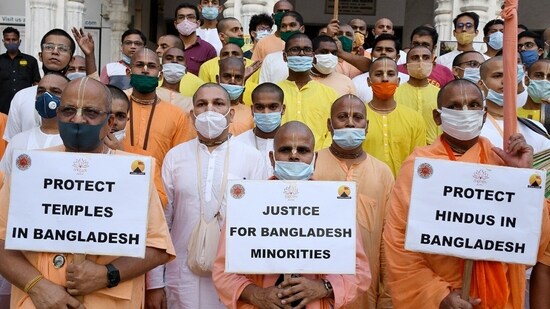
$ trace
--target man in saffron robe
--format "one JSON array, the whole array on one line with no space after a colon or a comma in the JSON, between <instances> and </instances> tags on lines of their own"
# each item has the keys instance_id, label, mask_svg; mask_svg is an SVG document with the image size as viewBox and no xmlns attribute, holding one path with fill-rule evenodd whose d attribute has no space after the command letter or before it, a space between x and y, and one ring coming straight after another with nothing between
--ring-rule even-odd
<instances>
[{"instance_id":1,"label":"man in saffron robe","mask_svg":"<svg viewBox=\"0 0 550 309\"><path fill-rule=\"evenodd\" d=\"M213 280L221 300L228 308L235 309L267 308L284 307L290 305L294 308L301 308L316 309L341 308L353 302L360 294L364 293L370 283L370 272L367 259L361 244L361 237L357 235L356 248L356 275L336 275L306 274L282 280L282 275L271 274L267 275L258 274L248 275L229 273L225 273L225 230L223 228L217 255L212 273ZM274 138L274 151L270 153L270 158L274 167L274 179L289 180L310 180L313 174L315 141L312 131L303 123L296 121L290 121L279 128Z\"/></svg>"},{"instance_id":2,"label":"man in saffron robe","mask_svg":"<svg viewBox=\"0 0 550 309\"><path fill-rule=\"evenodd\" d=\"M524 137L520 133L511 136L504 151L495 147L486 139L479 135L486 116L482 94L476 85L466 80L455 80L443 87L438 96L438 110L434 110L434 119L444 133L429 146L417 148L404 162L397 179L390 201L390 208L383 235L388 266L388 280L394 308L421 308L426 309L469 308L483 309L490 308L523 309L525 284L525 265L511 264L497 262L475 261L469 300L463 300L460 296L462 284L463 260L455 257L406 251L404 246L411 192L414 161L416 157L424 157L494 165L503 165L522 168L532 168L533 148L526 144ZM538 257L539 261L548 262L548 256L543 253L547 247L550 236L547 207L543 207L543 223Z\"/></svg>"}]
</instances>

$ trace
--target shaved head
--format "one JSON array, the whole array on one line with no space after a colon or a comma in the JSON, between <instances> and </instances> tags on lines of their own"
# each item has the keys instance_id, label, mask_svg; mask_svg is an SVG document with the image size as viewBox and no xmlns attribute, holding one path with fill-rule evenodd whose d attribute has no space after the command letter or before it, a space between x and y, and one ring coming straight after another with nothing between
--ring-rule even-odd
<instances>
[{"instance_id":1,"label":"shaved head","mask_svg":"<svg viewBox=\"0 0 550 309\"><path fill-rule=\"evenodd\" d=\"M351 94L346 94L337 99L332 105L331 108L331 115L334 114L335 110L339 108L342 105L348 103L352 103L354 107L358 109L356 110L366 115L366 106L362 99L361 100L358 96Z\"/></svg>"},{"instance_id":2,"label":"shaved head","mask_svg":"<svg viewBox=\"0 0 550 309\"><path fill-rule=\"evenodd\" d=\"M309 141L308 146L314 149L315 143L314 136L311 130L308 126L301 122L297 121L290 121L281 126L278 131L274 138L274 148L275 150L282 140L285 139L291 138L291 136L298 136L305 137Z\"/></svg>"},{"instance_id":3,"label":"shaved head","mask_svg":"<svg viewBox=\"0 0 550 309\"><path fill-rule=\"evenodd\" d=\"M142 48L137 50L134 54L131 59L131 64L133 64L136 60L141 58L144 57L149 61L155 58L154 62L158 65L160 65L160 62L157 54L153 51L147 48Z\"/></svg>"},{"instance_id":4,"label":"shaved head","mask_svg":"<svg viewBox=\"0 0 550 309\"><path fill-rule=\"evenodd\" d=\"M480 75L482 80L484 80L491 72L497 62L503 63L503 57L501 56L497 56L489 59L482 63L480 67Z\"/></svg>"}]
</instances>

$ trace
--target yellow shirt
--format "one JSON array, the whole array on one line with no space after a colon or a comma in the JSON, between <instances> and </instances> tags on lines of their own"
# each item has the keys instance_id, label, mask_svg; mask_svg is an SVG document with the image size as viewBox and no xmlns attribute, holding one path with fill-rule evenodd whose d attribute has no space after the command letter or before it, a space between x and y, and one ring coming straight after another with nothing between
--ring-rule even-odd
<instances>
[{"instance_id":1,"label":"yellow shirt","mask_svg":"<svg viewBox=\"0 0 550 309\"><path fill-rule=\"evenodd\" d=\"M219 74L219 57L215 57L202 64L199 71L199 78L204 82L218 83L216 78ZM252 104L251 94L259 82L259 74L260 70L259 69L249 77L245 84L245 90L243 94L243 101L246 105L251 106ZM245 66L251 66L254 62L250 60L245 58Z\"/></svg>"},{"instance_id":2,"label":"yellow shirt","mask_svg":"<svg viewBox=\"0 0 550 309\"><path fill-rule=\"evenodd\" d=\"M367 138L363 143L363 149L368 153L387 164L390 168L395 177L397 175L402 163L413 150L417 146L426 146L426 128L425 123L420 114L406 106L397 104L396 108L391 112L387 114L380 114L367 105L367 118L369 121Z\"/></svg>"},{"instance_id":3,"label":"yellow shirt","mask_svg":"<svg viewBox=\"0 0 550 309\"><path fill-rule=\"evenodd\" d=\"M437 96L440 88L428 83L428 85L424 87L415 87L406 82L398 87L395 93L394 98L397 103L408 107L420 113L426 124L426 143L431 144L442 132L439 131L439 127L435 123L433 119L433 110L437 108Z\"/></svg>"},{"instance_id":4,"label":"yellow shirt","mask_svg":"<svg viewBox=\"0 0 550 309\"><path fill-rule=\"evenodd\" d=\"M334 156L329 149L324 149L318 152L315 171L313 179L331 181L355 181L357 185L357 219L359 230L362 236L364 250L368 258L372 279L369 289L364 293L351 305L345 309L359 308L364 309L393 308L386 284L386 266L382 236L383 227L388 210L389 198L394 185L394 178L392 172L386 164L370 155L364 160L348 167L344 161Z\"/></svg>"},{"instance_id":5,"label":"yellow shirt","mask_svg":"<svg viewBox=\"0 0 550 309\"><path fill-rule=\"evenodd\" d=\"M541 111L540 109L534 110L527 110L522 107L518 109L517 110L517 116L523 118L527 118L536 121L541 122Z\"/></svg>"},{"instance_id":6,"label":"yellow shirt","mask_svg":"<svg viewBox=\"0 0 550 309\"><path fill-rule=\"evenodd\" d=\"M332 104L337 99L337 94L333 89L313 80L310 81L299 90L294 81L284 80L278 84L284 92L284 100L286 107L285 113L282 117L282 123L295 120L305 123L313 132L315 139L315 150L319 150L326 147L330 146L332 139L327 127L327 121L330 117L330 111Z\"/></svg>"},{"instance_id":7,"label":"yellow shirt","mask_svg":"<svg viewBox=\"0 0 550 309\"><path fill-rule=\"evenodd\" d=\"M335 71L325 77L312 75L311 73L311 78L325 85L334 89L337 93L339 98L344 95L349 94L357 95L357 91L355 85L352 80L348 77Z\"/></svg>"},{"instance_id":8,"label":"yellow shirt","mask_svg":"<svg viewBox=\"0 0 550 309\"><path fill-rule=\"evenodd\" d=\"M196 91L200 86L204 84L204 81L195 75L189 72L187 72L182 78L180 82L180 89L179 89L181 94L186 97L192 97Z\"/></svg>"}]
</instances>

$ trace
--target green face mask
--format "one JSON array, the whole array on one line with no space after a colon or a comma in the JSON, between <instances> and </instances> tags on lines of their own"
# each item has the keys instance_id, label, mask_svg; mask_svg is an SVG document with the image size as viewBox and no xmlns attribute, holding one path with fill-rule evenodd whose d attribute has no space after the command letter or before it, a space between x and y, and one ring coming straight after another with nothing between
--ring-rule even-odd
<instances>
[{"instance_id":1,"label":"green face mask","mask_svg":"<svg viewBox=\"0 0 550 309\"><path fill-rule=\"evenodd\" d=\"M131 74L130 78L130 82L131 86L139 92L142 93L146 94L154 92L156 88L158 85L159 78L156 76L145 75Z\"/></svg>"},{"instance_id":2,"label":"green face mask","mask_svg":"<svg viewBox=\"0 0 550 309\"><path fill-rule=\"evenodd\" d=\"M338 38L342 44L342 46L343 50L347 52L351 52L353 47L353 40L345 36L341 36Z\"/></svg>"},{"instance_id":3,"label":"green face mask","mask_svg":"<svg viewBox=\"0 0 550 309\"><path fill-rule=\"evenodd\" d=\"M272 15L274 22L278 29L280 29L281 25L282 17L283 16L285 12L279 12Z\"/></svg>"},{"instance_id":4,"label":"green face mask","mask_svg":"<svg viewBox=\"0 0 550 309\"><path fill-rule=\"evenodd\" d=\"M242 48L243 47L245 42L244 43L244 38L236 37L238 38L233 37L229 37L228 39L228 43L232 43L237 45Z\"/></svg>"},{"instance_id":5,"label":"green face mask","mask_svg":"<svg viewBox=\"0 0 550 309\"><path fill-rule=\"evenodd\" d=\"M295 34L300 33L302 33L298 30L293 31L281 32L280 33L281 39L285 42L287 42L290 37Z\"/></svg>"}]
</instances>

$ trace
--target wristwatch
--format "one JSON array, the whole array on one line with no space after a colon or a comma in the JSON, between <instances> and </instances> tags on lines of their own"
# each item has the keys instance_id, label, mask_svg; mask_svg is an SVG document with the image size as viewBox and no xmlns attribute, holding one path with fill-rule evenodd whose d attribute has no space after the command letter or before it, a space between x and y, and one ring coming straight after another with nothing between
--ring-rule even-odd
<instances>
[{"instance_id":1,"label":"wristwatch","mask_svg":"<svg viewBox=\"0 0 550 309\"><path fill-rule=\"evenodd\" d=\"M325 297L329 297L332 294L333 290L333 288L330 282L326 279L322 279L324 284L324 286L327 291L327 296Z\"/></svg>"},{"instance_id":2,"label":"wristwatch","mask_svg":"<svg viewBox=\"0 0 550 309\"><path fill-rule=\"evenodd\" d=\"M120 275L119 271L115 266L111 264L107 264L106 266L107 270L108 288L110 288L114 287L118 285L120 281Z\"/></svg>"}]
</instances>

